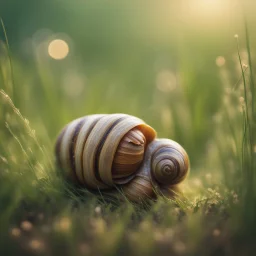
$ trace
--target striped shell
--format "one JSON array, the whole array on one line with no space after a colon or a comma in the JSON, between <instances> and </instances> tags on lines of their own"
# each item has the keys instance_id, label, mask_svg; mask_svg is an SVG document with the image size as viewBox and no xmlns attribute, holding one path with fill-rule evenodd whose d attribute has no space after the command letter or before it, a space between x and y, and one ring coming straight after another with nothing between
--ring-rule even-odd
<instances>
[{"instance_id":1,"label":"striped shell","mask_svg":"<svg viewBox=\"0 0 256 256\"><path fill-rule=\"evenodd\" d=\"M140 119L133 116L122 114L103 114L86 116L75 120L64 127L59 136L56 143L55 150L58 166L65 172L66 176L90 189L102 189L106 190L115 187L122 190L125 195L132 201L138 201L155 196L156 189L160 192L175 186L183 180L188 173L189 165L188 157L184 149L177 143L173 141L165 139L156 139L156 133L154 129L146 124Z\"/></svg>"}]
</instances>

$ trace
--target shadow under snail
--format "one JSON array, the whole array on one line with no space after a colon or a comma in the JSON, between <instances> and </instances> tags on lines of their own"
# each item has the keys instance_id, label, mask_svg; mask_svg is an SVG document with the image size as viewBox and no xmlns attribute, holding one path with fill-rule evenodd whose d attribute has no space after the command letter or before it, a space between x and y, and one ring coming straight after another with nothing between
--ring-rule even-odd
<instances>
[{"instance_id":1,"label":"shadow under snail","mask_svg":"<svg viewBox=\"0 0 256 256\"><path fill-rule=\"evenodd\" d=\"M154 198L158 194L169 194L176 190L179 183L183 181L188 173L189 167L189 161L188 156L183 147L174 141L167 139L157 139L155 130L140 119L136 117L124 114L100 114L86 116L75 120L65 126L58 137L55 147L55 152L58 166L63 170L66 176L74 181L87 188L93 190L109 191L116 187L116 192L121 191L130 200L134 202L138 202L148 198Z\"/></svg>"}]
</instances>

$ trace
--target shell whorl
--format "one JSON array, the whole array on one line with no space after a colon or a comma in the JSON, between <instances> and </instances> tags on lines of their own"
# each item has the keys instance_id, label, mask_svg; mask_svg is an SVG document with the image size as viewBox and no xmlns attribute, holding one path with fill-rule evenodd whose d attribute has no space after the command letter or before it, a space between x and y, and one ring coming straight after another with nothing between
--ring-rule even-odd
<instances>
[{"instance_id":1,"label":"shell whorl","mask_svg":"<svg viewBox=\"0 0 256 256\"><path fill-rule=\"evenodd\" d=\"M156 193L172 197L174 196L177 191L179 191L178 184L183 181L186 177L189 171L189 159L187 154L183 147L177 143L172 140L166 139L154 139L148 146L146 150L143 162L135 177L137 179L139 178L140 182L138 183L136 180L136 192L144 190L144 193L137 193L137 199L132 191L134 188L133 184L134 180L124 186L123 190L126 196L132 201L136 201L148 198L153 198ZM150 180L151 188L148 181Z\"/></svg>"},{"instance_id":2,"label":"shell whorl","mask_svg":"<svg viewBox=\"0 0 256 256\"><path fill-rule=\"evenodd\" d=\"M155 198L157 190L164 194L177 189L177 184L184 180L189 170L189 160L186 151L177 143L168 139L156 139L156 133L154 129L146 124L139 118L124 114L104 114L100 115L91 115L79 118L66 125L61 132L56 142L55 151L58 166L65 172L65 176L82 185L89 189L110 189L114 187L120 187L126 197L132 201L139 201L149 198Z\"/></svg>"},{"instance_id":3,"label":"shell whorl","mask_svg":"<svg viewBox=\"0 0 256 256\"><path fill-rule=\"evenodd\" d=\"M154 153L152 154L151 167L151 172L153 177L161 184L170 186L171 185L175 185L179 183L184 180L188 173L189 167L189 163L188 156L185 150L177 143L171 140L161 139L155 143Z\"/></svg>"},{"instance_id":4,"label":"shell whorl","mask_svg":"<svg viewBox=\"0 0 256 256\"><path fill-rule=\"evenodd\" d=\"M155 138L156 134L154 129L144 123L141 119L131 116L123 114L112 114L108 115L96 115L86 116L75 120L67 125L60 134L57 140L55 149L58 164L61 168L66 171L67 176L71 176L73 180L75 180L89 188L96 189L101 189L113 187L116 184L126 183L133 178L144 156L144 150L148 144ZM134 161L125 165L128 157L132 157Z\"/></svg>"}]
</instances>

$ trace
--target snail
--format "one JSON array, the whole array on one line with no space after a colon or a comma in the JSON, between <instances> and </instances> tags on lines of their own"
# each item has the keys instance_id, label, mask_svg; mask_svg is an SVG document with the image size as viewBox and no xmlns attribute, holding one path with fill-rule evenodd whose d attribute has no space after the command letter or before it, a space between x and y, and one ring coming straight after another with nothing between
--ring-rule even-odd
<instances>
[{"instance_id":1,"label":"snail","mask_svg":"<svg viewBox=\"0 0 256 256\"><path fill-rule=\"evenodd\" d=\"M134 202L142 201L148 198L154 198L158 194L165 194L176 190L178 184L184 180L188 173L189 167L189 160L186 152L181 145L174 141L169 139L157 139L155 130L139 118L125 114L97 114L82 117L75 120L65 126L58 136L55 147L55 153L58 167L63 170L65 176L90 190L96 190L111 191L114 189L121 191L130 200Z\"/></svg>"}]
</instances>

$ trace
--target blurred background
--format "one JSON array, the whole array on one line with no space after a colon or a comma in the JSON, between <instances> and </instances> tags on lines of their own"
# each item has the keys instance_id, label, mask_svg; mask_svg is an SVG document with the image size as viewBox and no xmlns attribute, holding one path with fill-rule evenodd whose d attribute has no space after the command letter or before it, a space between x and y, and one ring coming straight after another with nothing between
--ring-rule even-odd
<instances>
[{"instance_id":1,"label":"blurred background","mask_svg":"<svg viewBox=\"0 0 256 256\"><path fill-rule=\"evenodd\" d=\"M0 255L2 249L5 255L35 255L34 252L49 255L127 255L131 252L138 255L255 255L256 180L255 167L256 140L255 136L256 120L254 71L256 38L255 0L88 0L0 0L0 59ZM183 197L172 200L159 200L147 209L139 209L130 204L121 204L117 209L89 194L87 190L74 187L59 175L54 160L53 148L57 135L62 127L73 119L89 114L122 112L137 116L156 129L159 137L170 138L180 143L187 150L191 163L190 177L182 184ZM249 35L246 41L246 23ZM241 56L241 64L238 58L238 51Z\"/></svg>"},{"instance_id":2,"label":"blurred background","mask_svg":"<svg viewBox=\"0 0 256 256\"><path fill-rule=\"evenodd\" d=\"M215 134L216 123L221 121L218 113L222 105L223 92L230 90L235 86L241 75L237 55L234 35L238 34L242 47L244 43L244 12L247 19L253 49L256 42L254 10L256 6L255 1L217 0L186 0L178 1L164 0L152 1L134 0L130 1L110 0L85 1L81 0L46 0L42 1L26 0L21 1L9 0L0 0L0 14L3 20L7 34L13 62L13 72L8 65L2 66L1 83L6 83L6 77L10 79L14 72L14 86L12 95L15 103L26 117L31 120L38 133L47 134L49 141L53 141L62 126L73 119L86 114L123 112L137 116L143 119L157 130L160 137L168 137L178 141L186 148L191 158L192 164L204 164L206 154L211 150L211 144ZM2 45L0 55L2 62L8 62L8 53ZM4 31L0 30L1 40L5 42ZM246 64L246 55L242 50L242 57Z\"/></svg>"}]
</instances>

